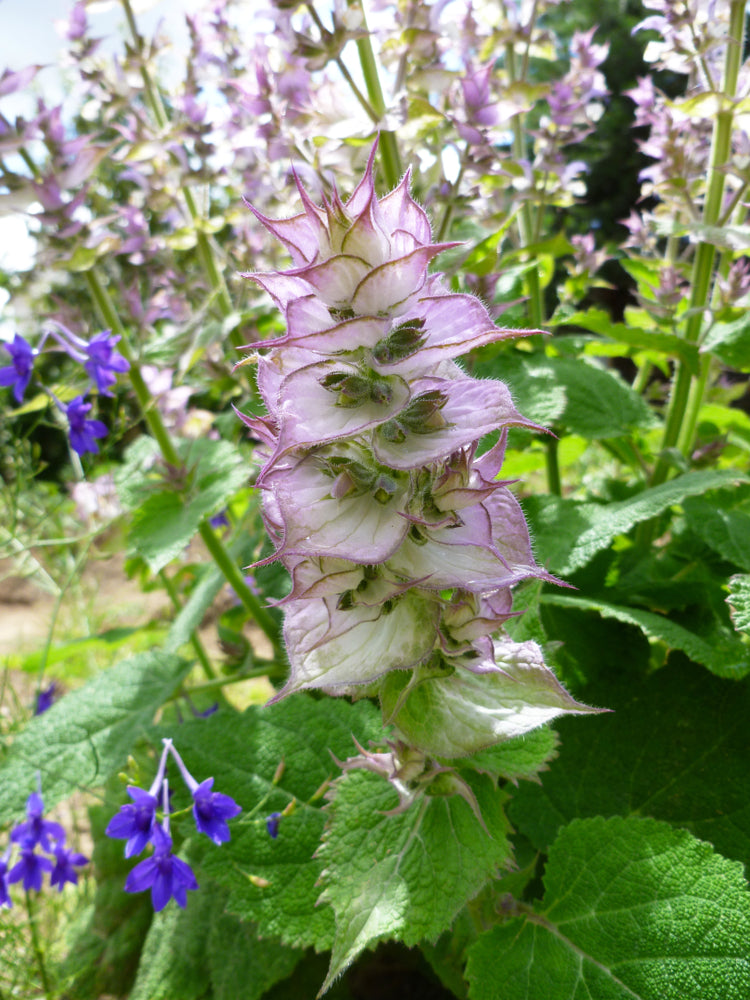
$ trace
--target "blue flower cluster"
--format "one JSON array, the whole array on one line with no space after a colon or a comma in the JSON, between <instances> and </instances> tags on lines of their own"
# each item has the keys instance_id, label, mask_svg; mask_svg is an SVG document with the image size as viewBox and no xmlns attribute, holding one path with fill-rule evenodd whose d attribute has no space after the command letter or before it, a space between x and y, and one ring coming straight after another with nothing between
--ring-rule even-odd
<instances>
[{"instance_id":1,"label":"blue flower cluster","mask_svg":"<svg viewBox=\"0 0 750 1000\"><path fill-rule=\"evenodd\" d=\"M66 836L64 828L58 823L44 819L44 804L40 790L29 795L26 812L26 820L13 828L10 837L11 843L0 857L0 907L13 907L8 886L21 881L25 890L41 891L45 872L50 874L50 886L56 886L60 892L67 882L78 884L78 874L75 869L88 863L88 858L66 846ZM15 846L19 855L15 864L10 865Z\"/></svg>"},{"instance_id":2,"label":"blue flower cluster","mask_svg":"<svg viewBox=\"0 0 750 1000\"><path fill-rule=\"evenodd\" d=\"M172 840L169 830L170 806L166 769L168 756L173 758L193 800L192 813L198 830L219 846L231 838L227 822L243 810L231 797L212 790L214 779L210 777L199 783L188 771L170 739L164 739L164 746L156 776L148 791L136 786L128 787L128 794L133 801L123 806L110 822L105 832L110 838L126 840L125 857L131 857L140 853L151 843L154 853L136 865L126 879L125 892L140 892L150 889L154 911L161 911L173 897L181 908L186 906L187 891L199 888L191 866L172 854ZM159 822L156 815L161 803L162 818Z\"/></svg>"},{"instance_id":3,"label":"blue flower cluster","mask_svg":"<svg viewBox=\"0 0 750 1000\"><path fill-rule=\"evenodd\" d=\"M82 365L100 395L112 396L111 388L115 384L117 375L129 371L129 362L113 347L121 338L107 330L95 334L90 341L84 340L59 323L54 323L35 350L20 334L15 334L14 341L0 344L10 356L11 364L0 368L0 387L11 387L16 403L21 404L33 373L35 359L41 352L48 337L52 337L71 358ZM80 455L87 452L98 453L99 449L96 440L105 436L108 432L106 425L100 421L86 417L92 408L83 395L76 396L68 405L62 403L50 392L51 397L67 419L71 447Z\"/></svg>"}]
</instances>

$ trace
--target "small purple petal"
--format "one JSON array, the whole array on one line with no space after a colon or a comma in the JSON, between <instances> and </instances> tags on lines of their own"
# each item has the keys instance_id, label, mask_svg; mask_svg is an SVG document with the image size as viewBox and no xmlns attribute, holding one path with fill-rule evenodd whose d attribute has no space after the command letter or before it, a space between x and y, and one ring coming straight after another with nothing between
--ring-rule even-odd
<instances>
[{"instance_id":1,"label":"small purple petal","mask_svg":"<svg viewBox=\"0 0 750 1000\"><path fill-rule=\"evenodd\" d=\"M193 813L198 831L203 833L218 845L230 840L230 834L226 820L233 818L242 811L241 807L230 797L224 794L211 791L214 779L210 777L197 786L192 793L194 801Z\"/></svg>"},{"instance_id":2,"label":"small purple petal","mask_svg":"<svg viewBox=\"0 0 750 1000\"><path fill-rule=\"evenodd\" d=\"M278 835L280 820L283 815L279 812L272 812L266 819L266 828L269 835L272 839L276 839Z\"/></svg>"},{"instance_id":3,"label":"small purple petal","mask_svg":"<svg viewBox=\"0 0 750 1000\"><path fill-rule=\"evenodd\" d=\"M155 827L155 814L158 803L155 796L136 786L130 786L127 792L135 802L124 805L112 819L105 831L106 835L114 839L126 839L125 857L130 857L142 852L152 838Z\"/></svg>"}]
</instances>

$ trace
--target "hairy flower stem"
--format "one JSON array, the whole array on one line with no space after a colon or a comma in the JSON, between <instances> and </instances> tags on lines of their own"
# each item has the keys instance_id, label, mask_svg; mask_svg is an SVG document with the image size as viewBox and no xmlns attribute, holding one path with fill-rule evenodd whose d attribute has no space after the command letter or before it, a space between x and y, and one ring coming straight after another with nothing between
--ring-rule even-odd
<instances>
[{"instance_id":1,"label":"hairy flower stem","mask_svg":"<svg viewBox=\"0 0 750 1000\"><path fill-rule=\"evenodd\" d=\"M726 56L720 98L722 105L714 123L708 175L708 184L702 219L704 226L717 226L721 214L725 181L725 167L730 157L734 110L731 106L736 90L744 43L745 19L745 3L741 0L732 0ZM668 479L671 466L663 453L677 446L686 455L692 444L694 431L708 378L710 358L701 358L699 375L695 378L684 361L679 361L671 394L662 444L662 456L657 460L649 485L656 486ZM716 249L712 243L701 241L697 247L693 264L690 305L683 338L690 344L699 344L711 290Z\"/></svg>"},{"instance_id":2,"label":"hairy flower stem","mask_svg":"<svg viewBox=\"0 0 750 1000\"><path fill-rule=\"evenodd\" d=\"M86 277L91 293L104 325L120 336L118 347L130 365L130 378L144 419L158 444L164 459L169 465L179 469L182 465L181 459L142 376L138 362L130 346L127 334L97 270L93 268L86 272ZM276 653L281 656L278 628L274 620L247 586L238 566L212 527L205 520L199 527L200 535L221 571L236 593L243 605L272 643Z\"/></svg>"},{"instance_id":3,"label":"hairy flower stem","mask_svg":"<svg viewBox=\"0 0 750 1000\"><path fill-rule=\"evenodd\" d=\"M52 1000L53 996L47 972L43 953L40 942L37 926L37 916L30 892L26 889L25 894L26 906L28 917L32 946L40 976L44 993L47 1000Z\"/></svg>"},{"instance_id":4,"label":"hairy flower stem","mask_svg":"<svg viewBox=\"0 0 750 1000\"><path fill-rule=\"evenodd\" d=\"M378 121L386 115L386 107L369 34L357 39L356 43L360 62L367 90L369 101L378 116ZM390 131L382 131L380 135L379 151L384 174L388 188L395 188L401 178L403 171L395 133ZM348 5L360 7L362 18L362 29L368 31L361 0L348 0Z\"/></svg>"}]
</instances>

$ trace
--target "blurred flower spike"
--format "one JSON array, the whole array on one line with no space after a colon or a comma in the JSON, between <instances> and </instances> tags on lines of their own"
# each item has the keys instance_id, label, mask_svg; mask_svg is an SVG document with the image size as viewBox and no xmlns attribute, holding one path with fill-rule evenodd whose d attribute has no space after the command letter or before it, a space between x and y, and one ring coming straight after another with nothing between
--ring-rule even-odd
<instances>
[{"instance_id":1,"label":"blurred flower spike","mask_svg":"<svg viewBox=\"0 0 750 1000\"><path fill-rule=\"evenodd\" d=\"M256 217L290 251L294 267L288 271L247 275L272 296L285 316L287 333L275 340L255 342L259 390L269 412L266 417L242 417L266 455L258 480L264 519L276 552L292 576L292 592L283 600L290 677L277 699L303 689L321 689L335 695L378 694L386 717L405 746L444 757L462 756L533 728L564 712L593 711L573 700L557 682L534 643L515 644L491 638L512 614L511 588L529 577L556 582L534 559L523 512L505 483L496 481L502 466L507 427L543 431L518 412L504 383L468 377L453 359L477 347L542 331L498 329L479 299L449 292L440 275L428 272L431 260L454 243L433 243L428 218L409 193L409 173L386 197L376 197L373 174L376 143L361 181L346 202L336 190L318 207L297 181L303 212L287 220L270 220L255 210ZM446 734L462 728L448 724L456 713L470 715L474 723L452 741ZM496 446L478 458L479 437L500 429Z\"/></svg>"},{"instance_id":2,"label":"blurred flower spike","mask_svg":"<svg viewBox=\"0 0 750 1000\"><path fill-rule=\"evenodd\" d=\"M180 907L185 907L187 890L198 889L198 882L188 864L172 854L172 838L170 834L170 804L166 770L169 756L173 759L193 799L193 815L197 830L219 845L228 841L231 835L226 821L235 818L243 809L229 796L212 790L214 779L210 777L199 783L190 773L170 740L165 738L157 773L148 791L135 786L128 787L128 794L134 801L123 806L110 822L105 832L112 839L126 839L125 856L132 857L151 845L154 853L135 867L126 880L126 892L138 892L150 889L155 912L163 909L172 897ZM157 813L161 807L162 821L158 820Z\"/></svg>"},{"instance_id":3,"label":"blurred flower spike","mask_svg":"<svg viewBox=\"0 0 750 1000\"><path fill-rule=\"evenodd\" d=\"M44 819L44 804L40 789L29 796L26 808L26 819L12 828L10 836L11 843L0 857L0 907L11 908L13 904L9 891L9 886L20 881L25 891L41 891L45 874L50 874L50 886L56 886L61 893L66 883L78 884L78 874L76 869L88 863L88 858L66 846L66 832L59 823ZM18 852L16 863L10 867L15 846Z\"/></svg>"}]
</instances>

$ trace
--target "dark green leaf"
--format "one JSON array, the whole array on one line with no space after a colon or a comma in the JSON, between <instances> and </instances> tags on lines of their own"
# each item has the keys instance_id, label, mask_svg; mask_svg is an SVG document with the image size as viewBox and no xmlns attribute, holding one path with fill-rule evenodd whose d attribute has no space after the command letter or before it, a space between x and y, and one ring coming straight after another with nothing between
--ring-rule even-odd
<instances>
[{"instance_id":1,"label":"dark green leaf","mask_svg":"<svg viewBox=\"0 0 750 1000\"><path fill-rule=\"evenodd\" d=\"M545 899L534 911L500 925L481 936L469 950L467 969L471 1000L742 1000L750 994L750 962L747 945L750 934L750 898L740 865L714 854L710 845L695 839L689 833L649 819L598 818L575 821L563 829L551 849L545 875Z\"/></svg>"},{"instance_id":2,"label":"dark green leaf","mask_svg":"<svg viewBox=\"0 0 750 1000\"><path fill-rule=\"evenodd\" d=\"M521 783L508 809L514 827L527 835L540 850L551 844L559 827L576 816L649 815L688 829L698 837L710 841L722 854L744 862L750 861L750 771L747 766L747 721L750 716L750 681L734 682L720 679L679 657L646 680L635 680L624 666L621 678L586 690L587 699L612 707L613 714L586 720L585 727L577 720L559 720L556 725L562 745L558 758L539 784Z\"/></svg>"},{"instance_id":3,"label":"dark green leaf","mask_svg":"<svg viewBox=\"0 0 750 1000\"><path fill-rule=\"evenodd\" d=\"M333 939L333 912L329 907L315 906L320 893L321 862L313 859L324 828L322 787L340 772L331 755L343 760L355 752L353 735L363 744L383 735L378 712L366 701L351 705L341 699L316 700L305 695L297 695L267 708L252 706L229 722L223 713L184 724L174 736L177 746L191 772L201 779L215 776L215 790L232 796L243 808L243 813L230 824L232 839L220 848L208 845L201 869L229 890L227 909L244 920L256 921L261 937L277 937L290 946L327 948ZM269 813L293 810L281 819L277 840L270 838L264 821ZM272 780L283 760L283 773L276 785Z\"/></svg>"},{"instance_id":4,"label":"dark green leaf","mask_svg":"<svg viewBox=\"0 0 750 1000\"><path fill-rule=\"evenodd\" d=\"M0 824L16 819L23 809L29 794L36 789L36 772L40 771L45 804L48 808L80 787L101 786L112 773L124 765L136 739L151 726L154 716L189 671L190 665L178 657L154 651L135 655L100 674L82 688L68 694L42 715L34 717L14 742L0 771Z\"/></svg>"},{"instance_id":5,"label":"dark green leaf","mask_svg":"<svg viewBox=\"0 0 750 1000\"><path fill-rule=\"evenodd\" d=\"M542 599L543 603L560 607L594 611L606 618L610 618L637 626L649 639L661 641L670 649L678 649L685 653L693 660L707 667L718 676L734 679L739 679L750 673L750 649L731 635L727 636L724 642L709 642L696 633L664 616L638 608L618 605L592 598L560 595L545 595Z\"/></svg>"},{"instance_id":6,"label":"dark green leaf","mask_svg":"<svg viewBox=\"0 0 750 1000\"><path fill-rule=\"evenodd\" d=\"M362 771L353 771L337 782L330 807L330 820L319 855L325 864L323 899L331 904L337 918L331 965L324 989L371 943L395 936L412 946L424 938L434 938L449 926L459 910L509 858L508 825L502 810L503 798L490 779L476 774L470 778L486 830L462 797L422 797L404 813L393 817L384 814L398 804L398 797L389 783L379 776Z\"/></svg>"},{"instance_id":7,"label":"dark green leaf","mask_svg":"<svg viewBox=\"0 0 750 1000\"><path fill-rule=\"evenodd\" d=\"M538 551L551 571L561 575L569 574L586 565L597 552L607 548L616 536L626 533L639 523L656 516L671 506L681 503L687 497L700 495L709 490L734 484L750 482L750 477L730 470L707 470L687 473L656 487L646 489L632 498L607 504L581 503L568 499L551 496L535 496L524 499L524 507L530 519Z\"/></svg>"}]
</instances>

